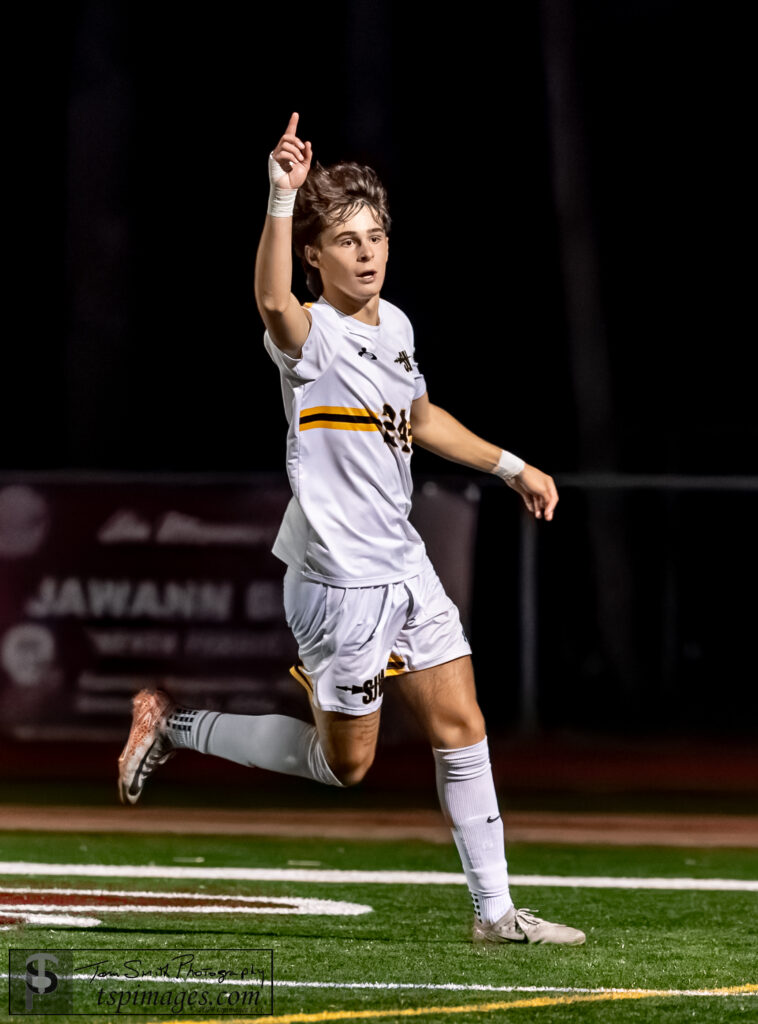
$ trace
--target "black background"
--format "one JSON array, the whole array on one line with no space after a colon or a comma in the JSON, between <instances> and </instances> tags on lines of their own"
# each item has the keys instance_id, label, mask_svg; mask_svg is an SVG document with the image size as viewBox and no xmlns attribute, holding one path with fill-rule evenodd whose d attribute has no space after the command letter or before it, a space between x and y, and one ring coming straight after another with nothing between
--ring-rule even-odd
<instances>
[{"instance_id":1,"label":"black background","mask_svg":"<svg viewBox=\"0 0 758 1024\"><path fill-rule=\"evenodd\" d=\"M236 472L281 469L286 429L276 377L263 352L252 287L253 261L267 196L266 157L295 109L321 163L347 158L372 163L388 185L393 219L390 269L384 294L410 315L431 397L478 432L557 476L579 471L745 476L758 469L748 268L753 243L745 23L738 7L659 0L552 0L450 10L437 6L356 0L325 5L142 4L103 0L50 7L33 3L4 16L11 79L6 130L8 248L1 468ZM626 723L633 728L752 729L751 604L743 585L755 567L751 544L756 494L628 496L598 500L568 487L542 566L544 716L571 725ZM493 601L492 551L502 549L501 574L515 569L516 507L512 495L487 491L483 513L477 640L487 675L501 673L492 632L515 644L515 590ZM582 425L588 391L576 383L583 342L567 316L566 237L576 227L594 252L591 310L605 365L597 386L604 417L589 435ZM549 82L552 58L545 19L567 18L574 118L567 127L571 154L582 170L583 204L568 222L557 213ZM608 606L617 618L628 614L626 640L597 628L596 618ZM417 473L457 471L420 452ZM483 702L492 709L502 698L485 684ZM597 522L613 523L610 538L598 540ZM715 697L727 677L734 700ZM515 674L501 693L515 701Z\"/></svg>"}]
</instances>

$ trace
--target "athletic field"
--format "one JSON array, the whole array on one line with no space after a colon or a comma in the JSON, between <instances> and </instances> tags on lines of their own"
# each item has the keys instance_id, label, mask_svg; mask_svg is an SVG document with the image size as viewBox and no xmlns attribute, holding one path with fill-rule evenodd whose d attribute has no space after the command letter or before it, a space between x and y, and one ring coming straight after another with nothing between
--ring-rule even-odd
<instances>
[{"instance_id":1,"label":"athletic field","mask_svg":"<svg viewBox=\"0 0 758 1024\"><path fill-rule=\"evenodd\" d=\"M123 811L121 831L47 831L32 831L23 826L2 834L0 912L5 947L58 956L60 1006L53 1019L113 1021L138 1012L140 1020L249 1020L256 1012L275 1022L375 1020L474 1021L758 1021L758 851L747 833L756 819L724 818L719 827L731 847L719 847L719 829L676 834L659 818L649 834L624 832L622 815L604 836L589 834L587 820L574 832L588 841L539 842L511 841L507 850L517 904L586 930L587 945L574 948L539 947L473 948L468 939L472 912L455 850L431 818L414 829L387 829L385 839L297 836L297 814L288 815L284 835L202 833L205 828L236 829L197 814L194 834L161 833L159 817L170 823L170 810ZM14 960L14 1008L25 1011L26 981ZM312 815L304 817L303 833L317 832ZM1 1005L8 1007L7 976ZM44 991L33 999L54 999Z\"/></svg>"}]
</instances>

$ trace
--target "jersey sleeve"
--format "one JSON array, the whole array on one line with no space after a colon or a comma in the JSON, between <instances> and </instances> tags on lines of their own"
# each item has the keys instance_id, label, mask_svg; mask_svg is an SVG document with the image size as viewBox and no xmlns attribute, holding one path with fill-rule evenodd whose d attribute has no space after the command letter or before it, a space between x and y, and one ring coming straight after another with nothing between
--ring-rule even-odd
<instances>
[{"instance_id":1,"label":"jersey sleeve","mask_svg":"<svg viewBox=\"0 0 758 1024\"><path fill-rule=\"evenodd\" d=\"M414 392L413 397L414 401L422 396L426 393L427 389L425 378L419 369L417 364L414 359L413 365L414 367Z\"/></svg>"},{"instance_id":2,"label":"jersey sleeve","mask_svg":"<svg viewBox=\"0 0 758 1024\"><path fill-rule=\"evenodd\" d=\"M294 358L281 351L275 344L268 331L264 332L264 345L269 355L285 377L295 384L303 384L317 379L328 369L334 358L337 333L334 329L330 329L330 310L322 305L313 305L309 310L311 317L311 327L299 358Z\"/></svg>"},{"instance_id":3,"label":"jersey sleeve","mask_svg":"<svg viewBox=\"0 0 758 1024\"><path fill-rule=\"evenodd\" d=\"M425 378L416 361L415 352L415 343L413 327L408 317L402 313L408 335L409 345L409 349L411 353L411 360L413 371L414 390L413 397L414 401L426 393L427 389Z\"/></svg>"}]
</instances>

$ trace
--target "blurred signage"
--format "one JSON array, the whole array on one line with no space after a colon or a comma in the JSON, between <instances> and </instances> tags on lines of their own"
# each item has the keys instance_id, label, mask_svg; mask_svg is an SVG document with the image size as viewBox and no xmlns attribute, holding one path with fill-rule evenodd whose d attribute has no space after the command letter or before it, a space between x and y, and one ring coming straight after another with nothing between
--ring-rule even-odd
<instances>
[{"instance_id":1,"label":"blurred signage","mask_svg":"<svg viewBox=\"0 0 758 1024\"><path fill-rule=\"evenodd\" d=\"M181 703L246 714L289 713L296 703L302 713L303 694L287 672L297 653L283 615L281 587L284 566L269 552L290 494L285 480L251 477L250 482L170 482L52 479L28 481L0 479L0 733L20 739L121 739L129 716L131 695L143 686L164 685ZM442 578L467 619L478 493L451 485L426 484L418 490L413 514Z\"/></svg>"}]
</instances>

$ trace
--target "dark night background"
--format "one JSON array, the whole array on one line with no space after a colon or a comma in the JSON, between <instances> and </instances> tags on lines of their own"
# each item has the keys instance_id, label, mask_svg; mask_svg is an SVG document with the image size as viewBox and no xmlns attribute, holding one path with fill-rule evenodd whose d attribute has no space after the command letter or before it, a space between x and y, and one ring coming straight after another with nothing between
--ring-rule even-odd
<instances>
[{"instance_id":1,"label":"dark night background","mask_svg":"<svg viewBox=\"0 0 758 1024\"><path fill-rule=\"evenodd\" d=\"M730 6L655 0L549 0L471 9L357 0L324 5L142 4L102 0L16 10L6 41L12 65L10 120L6 127L8 257L1 469L243 473L282 468L286 428L276 375L264 354L252 286L254 257L267 197L266 157L294 109L323 164L345 157L373 164L389 186L393 225L386 296L410 314L431 397L476 431L555 475L563 488L559 518L541 534L541 716L547 725L701 732L754 732L753 590L756 490L593 491L577 485L573 474L618 473L757 478L756 422L745 250L751 250L745 24ZM517 564L518 507L509 491L485 489L474 627L482 700L488 713L510 714L515 700L515 656L517 603L511 579ZM458 472L422 452L416 455L417 474Z\"/></svg>"}]
</instances>

